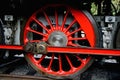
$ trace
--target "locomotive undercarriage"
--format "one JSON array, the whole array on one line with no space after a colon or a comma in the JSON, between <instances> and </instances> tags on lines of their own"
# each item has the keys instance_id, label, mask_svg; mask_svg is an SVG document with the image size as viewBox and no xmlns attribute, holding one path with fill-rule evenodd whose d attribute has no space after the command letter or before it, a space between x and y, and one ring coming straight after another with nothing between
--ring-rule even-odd
<instances>
[{"instance_id":1,"label":"locomotive undercarriage","mask_svg":"<svg viewBox=\"0 0 120 80\"><path fill-rule=\"evenodd\" d=\"M51 6L51 4L46 6L42 5L32 5L34 4L38 4L39 1L32 4L33 1L31 0L31 3L27 5L24 1L20 0L14 1L8 1L9 6L3 9L1 8L0 20L1 32L1 37L2 35L0 42L1 55L0 56L2 60L5 60L15 56L18 55L18 57L22 54L24 54L28 62L33 68L39 72L42 72L43 74L53 78L59 79L68 78L73 78L77 76L83 72L88 67L92 64L94 56L95 60L99 60L105 62L115 63L119 63L119 59L118 56L120 56L120 42L120 38L119 36L120 30L119 26L120 22L119 10L115 15L111 13L111 9L107 8L111 6L107 4L112 3L110 1L107 3L106 0L100 1L104 4L103 6L103 12L101 12L102 10L98 9L99 10L97 15L93 15L91 16L92 13L90 12L91 8L90 6L93 1L87 1L83 2L79 1L73 2L77 4L78 4L78 2L81 4L74 6L71 2L70 4L66 4L59 1L53 2L49 2L53 4ZM99 5L97 1L94 3L97 3L99 8L100 4ZM46 3L44 2L40 2L44 4ZM58 4L59 2L63 4ZM109 6L104 6L106 4ZM9 7L11 9L6 9ZM69 1L65 1L66 3ZM90 7L86 7L86 5L88 6ZM89 26L86 28L84 27ZM19 6L16 5L19 4ZM22 12L21 14L19 13Z\"/></svg>"}]
</instances>

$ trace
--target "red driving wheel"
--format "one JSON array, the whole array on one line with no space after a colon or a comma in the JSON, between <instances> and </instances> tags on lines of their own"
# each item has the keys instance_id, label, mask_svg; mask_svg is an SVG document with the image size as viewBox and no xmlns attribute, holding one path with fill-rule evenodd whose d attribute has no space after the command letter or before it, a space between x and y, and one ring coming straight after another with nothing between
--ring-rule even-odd
<instances>
[{"instance_id":1,"label":"red driving wheel","mask_svg":"<svg viewBox=\"0 0 120 80\"><path fill-rule=\"evenodd\" d=\"M85 47L89 46L90 47L95 47L97 43L98 45L98 40L95 36L99 33L95 31L97 29L94 23L94 25L91 23L94 22L93 18L91 17L89 13L74 9L68 6L62 5L48 5L50 6L46 6L35 12L28 20L25 26L24 31L24 44L26 44L28 42L39 42L43 41L52 46L56 46L63 47L61 46L81 47ZM69 54L52 53L44 54L36 54L26 53L25 55L26 59L30 64L33 68L39 72L43 73L43 74L53 78L60 78L58 79L65 78L72 78L78 75L82 72L90 65L92 61L92 57L88 55L81 55L73 54L75 55ZM90 19L92 19L92 21L91 21Z\"/></svg>"}]
</instances>

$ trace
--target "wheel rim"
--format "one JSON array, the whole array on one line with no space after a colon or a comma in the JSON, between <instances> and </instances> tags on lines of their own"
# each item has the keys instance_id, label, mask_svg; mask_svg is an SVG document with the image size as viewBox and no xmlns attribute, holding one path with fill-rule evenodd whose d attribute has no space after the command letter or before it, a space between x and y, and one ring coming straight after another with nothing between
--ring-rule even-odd
<instances>
[{"instance_id":1,"label":"wheel rim","mask_svg":"<svg viewBox=\"0 0 120 80\"><path fill-rule=\"evenodd\" d=\"M58 5L52 6L51 5L42 8L33 14L28 20L25 27L24 34L24 44L26 44L28 42L38 42L43 41L53 46L73 46L71 47L86 46L95 47L96 42L95 41L95 35L93 27L91 23L87 17L84 13L78 10L73 9L70 7L62 5ZM62 54L58 54L52 53L45 55L34 55L30 53L25 54L27 60L37 71L44 72L44 74L47 74L55 76L68 76L78 72L79 71L83 70L91 60L92 59L90 56L86 55L76 55ZM82 19L79 20L78 17ZM85 20L85 25L84 23Z\"/></svg>"}]
</instances>

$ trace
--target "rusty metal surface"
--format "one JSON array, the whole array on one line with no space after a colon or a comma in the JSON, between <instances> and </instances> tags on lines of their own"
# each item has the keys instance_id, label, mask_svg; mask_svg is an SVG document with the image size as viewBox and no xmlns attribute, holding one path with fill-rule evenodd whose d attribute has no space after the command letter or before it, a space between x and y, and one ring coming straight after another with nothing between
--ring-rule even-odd
<instances>
[{"instance_id":1,"label":"rusty metal surface","mask_svg":"<svg viewBox=\"0 0 120 80\"><path fill-rule=\"evenodd\" d=\"M0 74L0 80L53 80L51 79L47 78L40 76L42 77L30 76L26 76L14 75L2 74Z\"/></svg>"}]
</instances>

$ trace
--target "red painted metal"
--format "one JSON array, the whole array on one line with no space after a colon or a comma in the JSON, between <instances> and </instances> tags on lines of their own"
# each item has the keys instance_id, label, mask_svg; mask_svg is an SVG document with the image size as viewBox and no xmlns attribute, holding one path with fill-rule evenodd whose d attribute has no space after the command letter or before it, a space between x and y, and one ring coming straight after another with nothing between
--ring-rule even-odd
<instances>
[{"instance_id":1,"label":"red painted metal","mask_svg":"<svg viewBox=\"0 0 120 80\"><path fill-rule=\"evenodd\" d=\"M24 50L23 47L24 46L18 45L0 45L0 49L4 49L13 50Z\"/></svg>"},{"instance_id":2,"label":"red painted metal","mask_svg":"<svg viewBox=\"0 0 120 80\"><path fill-rule=\"evenodd\" d=\"M84 54L97 55L107 55L116 56L120 56L120 49L109 49L95 48L88 48L74 47L54 47L51 46L47 47L48 52L61 53L66 54L64 53L75 54Z\"/></svg>"},{"instance_id":3,"label":"red painted metal","mask_svg":"<svg viewBox=\"0 0 120 80\"><path fill-rule=\"evenodd\" d=\"M92 36L90 35L95 35L95 33L93 32L95 32L90 21L85 14L84 14L80 11L79 10L71 9L71 12L72 14L78 22L83 30L87 35L86 36L91 46L92 44L92 47L95 46L95 42L96 44L95 40L96 36ZM79 15L81 16L78 16Z\"/></svg>"},{"instance_id":4,"label":"red painted metal","mask_svg":"<svg viewBox=\"0 0 120 80\"><path fill-rule=\"evenodd\" d=\"M73 9L67 6L61 5L57 5L51 6L52 5L45 7L41 9L36 12L29 18L25 27L24 34L24 44L25 44L30 41L31 42L43 41L49 44L48 40L50 35L53 33L54 33L54 31L63 33L67 38L67 42L66 46L78 47L77 46L79 45L73 42L75 41L81 40L87 40L92 48L93 47L94 47L96 42L95 41L95 35L94 30L91 23L88 19L87 16L85 16L83 12L77 10L73 10ZM75 73L81 70L90 62L91 58L91 56L85 56L83 59L81 56L74 54L76 55L62 54L55 54L54 52L46 55L43 55L38 59L35 58L33 54L29 53L26 54L27 59L33 67L37 70L44 72L44 73L56 76L67 76ZM60 14L58 13L61 6L63 10L64 8L63 14L66 10L66 12L63 17L64 17L61 25L58 21L58 19ZM32 40L28 38L28 35L30 32L34 34L40 35L41 37L41 39L39 40ZM49 8L52 8L52 10L54 9L53 15L55 20L55 25L53 25L49 16L49 14L47 14L47 11L49 11ZM31 24L34 22L46 32L44 34L42 31L38 31L31 28ZM36 16L40 14L42 14L43 19L48 23L49 27L45 26L39 18L38 20L38 16ZM79 32L80 33L81 31L85 32L86 37L74 37L75 33ZM66 22L68 17L69 17L73 18L71 22L68 24L67 25L69 26L66 26ZM47 56L51 57L50 58L49 62L45 61ZM77 29L72 26L76 24L78 24L77 27ZM66 71L64 67L66 63L67 65L68 67L65 68L67 69ZM74 57L75 62L72 62L72 58ZM76 67L74 63L78 63ZM48 46L48 53L50 48ZM56 70L53 70L53 68L54 66ZM80 21L77 17L81 18ZM64 59L66 62L65 64L64 60L63 62ZM56 65L55 62L55 61L57 61ZM52 12L51 10L50 12ZM85 21L85 25L84 23ZM47 67L44 67L45 66Z\"/></svg>"},{"instance_id":5,"label":"red painted metal","mask_svg":"<svg viewBox=\"0 0 120 80\"><path fill-rule=\"evenodd\" d=\"M87 47L89 48L74 47L60 47L48 46L47 49L48 54L51 53L55 53L56 54L61 53L66 54L64 53L69 54L83 54L98 55L105 55L108 56L106 55L116 56L120 56L120 49L110 49L96 48L91 48ZM24 51L24 50L23 46L17 45L0 45L0 49L16 50L20 50Z\"/></svg>"}]
</instances>

